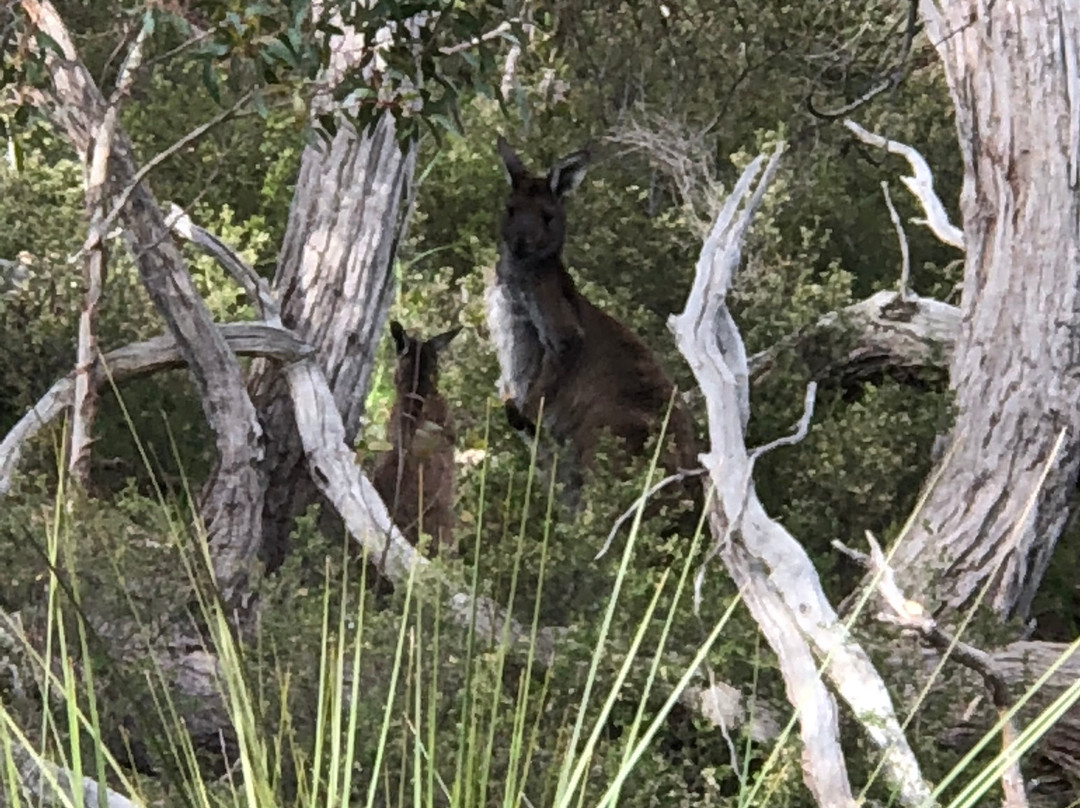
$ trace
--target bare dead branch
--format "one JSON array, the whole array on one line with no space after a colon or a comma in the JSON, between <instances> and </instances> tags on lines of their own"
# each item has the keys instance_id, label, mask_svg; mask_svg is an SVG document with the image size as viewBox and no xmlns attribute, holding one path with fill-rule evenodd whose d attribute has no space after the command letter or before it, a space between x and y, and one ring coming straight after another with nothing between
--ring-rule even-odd
<instances>
[{"instance_id":1,"label":"bare dead branch","mask_svg":"<svg viewBox=\"0 0 1080 808\"><path fill-rule=\"evenodd\" d=\"M253 92L248 92L243 95L229 108L220 113L210 120L196 127L168 147L149 159L142 167L138 169L124 188L115 195L116 199L109 214L105 218L100 227L102 238L116 222L136 189L149 175L153 170L170 157L200 138L209 131L237 114L242 107L252 98ZM87 251L93 248L93 242L89 239L71 259L71 261L77 260Z\"/></svg>"},{"instance_id":2,"label":"bare dead branch","mask_svg":"<svg viewBox=\"0 0 1080 808\"><path fill-rule=\"evenodd\" d=\"M823 316L811 326L778 342L767 350L754 354L748 361L751 383L756 385L768 378L776 366L777 359L785 352L792 351L805 357L815 378L842 373L854 373L863 368L870 370L886 365L894 367L934 367L947 368L953 353L960 326L960 313L957 307L932 299L910 294L904 301L893 291L881 291L860 302Z\"/></svg>"},{"instance_id":3,"label":"bare dead branch","mask_svg":"<svg viewBox=\"0 0 1080 808\"><path fill-rule=\"evenodd\" d=\"M444 46L439 49L441 54L449 56L460 52L465 51L510 31L513 22L518 22L516 18L512 20L507 20L501 23L491 30L465 41L457 43L451 46Z\"/></svg>"},{"instance_id":4,"label":"bare dead branch","mask_svg":"<svg viewBox=\"0 0 1080 808\"><path fill-rule=\"evenodd\" d=\"M705 468L677 472L662 479L634 501L616 520L601 548L594 557L594 560L598 560L606 554L617 532L626 521L632 518L639 508L643 507L648 500L657 493L673 483L681 482L692 476L698 476L705 473Z\"/></svg>"},{"instance_id":5,"label":"bare dead branch","mask_svg":"<svg viewBox=\"0 0 1080 808\"><path fill-rule=\"evenodd\" d=\"M24 445L74 403L75 371L55 383L8 433L0 444L0 498L8 493ZM185 360L172 335L163 335L144 342L127 345L102 356L97 370L89 378L98 389L108 381L103 366L117 383L164 370L184 366ZM233 323L217 326L227 345L236 355L265 357L281 362L293 361L311 355L312 349L288 331L271 325L256 323Z\"/></svg>"},{"instance_id":6,"label":"bare dead branch","mask_svg":"<svg viewBox=\"0 0 1080 808\"><path fill-rule=\"evenodd\" d=\"M260 318L270 326L282 327L280 305L270 290L268 283L251 268L242 262L237 255L212 233L194 224L188 215L178 205L170 204L166 221L172 231L180 237L193 243L217 261L244 290L259 312Z\"/></svg>"},{"instance_id":7,"label":"bare dead branch","mask_svg":"<svg viewBox=\"0 0 1080 808\"><path fill-rule=\"evenodd\" d=\"M749 463L752 471L753 464L762 456L780 447L794 445L805 439L809 429L809 425L813 415L817 384L811 380L807 387L804 398L804 407L803 412L792 434L783 436L752 450L749 454Z\"/></svg>"},{"instance_id":8,"label":"bare dead branch","mask_svg":"<svg viewBox=\"0 0 1080 808\"><path fill-rule=\"evenodd\" d=\"M893 60L891 65L883 65L875 72L883 78L857 99L834 110L818 110L813 103L813 92L806 98L807 110L817 118L830 121L836 120L852 113L882 93L896 90L904 80L915 37L920 27L918 15L918 0L909 0L905 23L905 29L899 55ZM854 50L856 40L867 30L868 26L864 24L853 38L829 55L834 58L842 54L846 54ZM892 40L900 23L899 19L886 33L885 40Z\"/></svg>"},{"instance_id":9,"label":"bare dead branch","mask_svg":"<svg viewBox=\"0 0 1080 808\"><path fill-rule=\"evenodd\" d=\"M911 166L913 175L901 177L901 181L919 201L926 213L927 219L912 219L917 224L927 225L942 242L961 250L965 249L964 232L950 223L944 206L934 190L932 172L927 162L917 150L907 145L870 132L850 119L844 121L844 126L854 133L859 140L870 145L904 157Z\"/></svg>"},{"instance_id":10,"label":"bare dead branch","mask_svg":"<svg viewBox=\"0 0 1080 808\"><path fill-rule=\"evenodd\" d=\"M757 459L780 446L793 445L805 439L813 413L817 386L816 382L810 381L805 394L803 412L792 434L778 438L749 452L746 473L742 482L740 505L734 519L729 519L724 534L714 542L713 546L702 561L694 580L694 614L700 618L700 608L705 574L712 561L720 552L729 547L732 535L739 530L752 487L753 472Z\"/></svg>"},{"instance_id":11,"label":"bare dead branch","mask_svg":"<svg viewBox=\"0 0 1080 808\"><path fill-rule=\"evenodd\" d=\"M777 655L792 702L798 712L803 743L804 781L821 805L854 805L839 743L835 703L815 670L814 653L821 659L826 674L856 715L868 736L882 751L887 778L903 805L932 806L931 793L896 717L888 691L869 658L841 624L825 596L811 561L800 544L766 512L749 482L750 456L745 444L745 430L749 412L749 373L744 344L725 302L751 220L776 169L782 148L777 148L763 172L764 154L749 165L721 210L701 252L685 311L669 320L680 349L695 374L706 401L711 447L701 460L710 470L716 494L710 522L717 541L728 535L728 525L737 524L720 555Z\"/></svg>"},{"instance_id":12,"label":"bare dead branch","mask_svg":"<svg viewBox=\"0 0 1080 808\"><path fill-rule=\"evenodd\" d=\"M917 633L924 642L978 674L986 684L1000 719L1012 710L1013 702L1008 682L995 665L991 656L941 629L921 604L904 596L896 580L895 574L879 544L870 532L865 531L871 554L867 555L847 547L837 539L832 542L833 546L864 566L876 582L876 591L889 610L878 615L879 619ZM1008 766L1003 774L1002 785L1007 808L1026 808L1028 803L1018 759ZM1011 720L1005 722L1002 731L1002 748L1006 750L1018 735L1015 723Z\"/></svg>"},{"instance_id":13,"label":"bare dead branch","mask_svg":"<svg viewBox=\"0 0 1080 808\"><path fill-rule=\"evenodd\" d=\"M238 605L246 596L248 582L258 573L257 554L262 542L262 508L266 490L261 479L262 429L238 364L193 283L179 251L171 239L161 210L145 182L135 180L138 175L129 139L117 125L107 172L106 197L122 196L125 203L116 207L145 288L181 351L194 377L206 419L215 437L217 465L200 507L212 552L216 578L226 602ZM57 42L62 55L49 51L44 58L51 79L52 115L85 160L107 111L107 105L76 50L63 21L49 0L20 0L31 22Z\"/></svg>"},{"instance_id":14,"label":"bare dead branch","mask_svg":"<svg viewBox=\"0 0 1080 808\"><path fill-rule=\"evenodd\" d=\"M909 294L910 264L909 246L902 223L891 199L887 182L882 180L881 185L892 222L897 233L901 254L901 272L898 284L898 290L901 302L906 302Z\"/></svg>"},{"instance_id":15,"label":"bare dead branch","mask_svg":"<svg viewBox=\"0 0 1080 808\"><path fill-rule=\"evenodd\" d=\"M710 225L716 215L715 202L722 197L722 185L718 179L714 158L705 138L711 124L700 131L692 132L677 121L665 116L642 113L639 117L622 119L604 140L625 147L626 151L644 154L653 166L672 181L681 201L694 218L696 226L703 238L708 234Z\"/></svg>"},{"instance_id":16,"label":"bare dead branch","mask_svg":"<svg viewBox=\"0 0 1080 808\"><path fill-rule=\"evenodd\" d=\"M79 322L76 364L76 384L68 468L73 478L84 488L89 483L90 449L93 438L93 426L97 409L96 390L89 377L98 359L96 328L97 314L104 281L106 258L105 239L110 226L105 213L106 197L105 193L108 165L119 116L121 99L129 92L133 79L133 73L141 62L144 44L151 29L143 24L122 65L114 92L95 136L86 171L86 202L89 224L83 271L85 288L85 296Z\"/></svg>"},{"instance_id":17,"label":"bare dead branch","mask_svg":"<svg viewBox=\"0 0 1080 808\"><path fill-rule=\"evenodd\" d=\"M825 120L837 120L855 111L879 95L893 88L897 83L894 78L890 77L872 88L858 98L834 110L820 110L815 107L812 93L806 98L807 110L816 117Z\"/></svg>"}]
</instances>

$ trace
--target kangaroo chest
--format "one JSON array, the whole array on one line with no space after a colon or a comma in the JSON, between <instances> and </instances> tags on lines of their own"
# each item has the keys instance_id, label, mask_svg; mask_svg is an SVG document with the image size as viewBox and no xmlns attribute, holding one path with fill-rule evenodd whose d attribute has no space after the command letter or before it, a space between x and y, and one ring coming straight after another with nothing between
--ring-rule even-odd
<instances>
[{"instance_id":1,"label":"kangaroo chest","mask_svg":"<svg viewBox=\"0 0 1080 808\"><path fill-rule=\"evenodd\" d=\"M500 369L498 384L500 397L504 400L512 400L519 406L523 406L531 383L539 374L544 352L538 333L531 320L521 290L501 279L495 273L488 280L485 296L486 311L489 330L494 344Z\"/></svg>"}]
</instances>

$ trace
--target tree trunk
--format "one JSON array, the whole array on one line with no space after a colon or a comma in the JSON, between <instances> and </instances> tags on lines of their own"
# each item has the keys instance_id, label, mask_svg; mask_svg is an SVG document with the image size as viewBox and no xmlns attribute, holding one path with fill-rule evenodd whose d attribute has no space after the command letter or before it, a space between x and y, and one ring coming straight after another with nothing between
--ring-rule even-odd
<instances>
[{"instance_id":1,"label":"tree trunk","mask_svg":"<svg viewBox=\"0 0 1080 808\"><path fill-rule=\"evenodd\" d=\"M119 217L145 289L192 372L206 419L215 435L218 469L206 491L201 512L212 549L215 577L226 602L236 605L246 592L260 538L263 483L258 470L262 434L255 409L246 392L239 364L219 332L206 305L195 288L181 254L171 238L161 210L146 181L136 182L136 166L130 142L118 124L108 158L103 198L114 202L130 191ZM63 58L50 53L46 60L51 77L55 104L51 114L85 162L108 112L106 101L83 64L59 15L49 1L22 0L22 6L33 23L61 46Z\"/></svg>"},{"instance_id":2,"label":"tree trunk","mask_svg":"<svg viewBox=\"0 0 1080 808\"><path fill-rule=\"evenodd\" d=\"M929 36L943 60L953 101L965 175L961 204L966 253L961 331L950 371L958 416L953 432L954 450L893 562L906 591L929 607L957 609L971 601L990 577L993 581L986 601L999 615L1025 617L1067 516L1080 462L1080 296L1080 196L1077 192L1080 173L1080 0L993 2L923 0L921 8ZM1066 439L1026 522L1019 524L1061 430Z\"/></svg>"},{"instance_id":3,"label":"tree trunk","mask_svg":"<svg viewBox=\"0 0 1080 808\"><path fill-rule=\"evenodd\" d=\"M318 362L328 381L351 444L359 429L375 355L390 304L393 287L392 266L407 207L415 165L415 143L398 144L393 119L387 113L360 135L343 119L330 146L305 148L274 284L282 300L282 323L317 351ZM250 386L263 415L268 444L266 460L270 478L264 508L264 558L268 572L278 567L288 553L288 537L294 517L315 500L317 489L309 478L290 400L281 372L267 363L259 363Z\"/></svg>"}]
</instances>

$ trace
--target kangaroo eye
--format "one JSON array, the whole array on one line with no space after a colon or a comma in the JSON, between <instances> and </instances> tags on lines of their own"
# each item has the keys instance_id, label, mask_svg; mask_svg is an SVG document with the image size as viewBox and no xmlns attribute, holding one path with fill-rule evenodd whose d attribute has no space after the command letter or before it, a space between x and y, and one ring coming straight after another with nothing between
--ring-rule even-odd
<instances>
[{"instance_id":1,"label":"kangaroo eye","mask_svg":"<svg viewBox=\"0 0 1080 808\"><path fill-rule=\"evenodd\" d=\"M515 209L513 205L509 204L506 207L506 214L511 217L514 215Z\"/></svg>"},{"instance_id":2,"label":"kangaroo eye","mask_svg":"<svg viewBox=\"0 0 1080 808\"><path fill-rule=\"evenodd\" d=\"M542 218L545 225L550 225L552 222L554 217L552 213L546 211L542 213Z\"/></svg>"}]
</instances>

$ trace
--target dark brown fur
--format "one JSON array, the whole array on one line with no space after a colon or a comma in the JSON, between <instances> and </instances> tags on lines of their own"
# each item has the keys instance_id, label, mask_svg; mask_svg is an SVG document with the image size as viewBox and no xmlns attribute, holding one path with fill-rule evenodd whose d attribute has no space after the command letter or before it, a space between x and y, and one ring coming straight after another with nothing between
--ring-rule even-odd
<instances>
[{"instance_id":1,"label":"dark brown fur","mask_svg":"<svg viewBox=\"0 0 1080 808\"><path fill-rule=\"evenodd\" d=\"M500 229L500 256L497 270L498 302L488 311L494 330L501 328L503 376L510 393L506 412L513 427L530 431L537 420L543 399L543 425L557 440L571 444L575 461L585 469L591 465L598 438L603 428L626 440L627 451L640 455L649 437L658 432L674 392L673 382L648 346L630 329L592 304L578 291L561 258L566 229L565 196L581 182L587 164L588 152L577 152L556 163L546 177L532 177L502 137L497 148L504 161L511 187ZM666 432L673 437L661 459L668 472L698 466L692 423L676 397Z\"/></svg>"},{"instance_id":2,"label":"dark brown fur","mask_svg":"<svg viewBox=\"0 0 1080 808\"><path fill-rule=\"evenodd\" d=\"M398 322L391 322L391 329L398 356L395 377L396 395L390 419L387 437L393 448L380 458L374 471L373 484L387 506L393 521L412 544L417 546L421 531L432 536L431 555L457 551L453 536L454 520L454 426L445 401L437 391L439 354L461 329L456 328L424 341L409 336Z\"/></svg>"}]
</instances>

